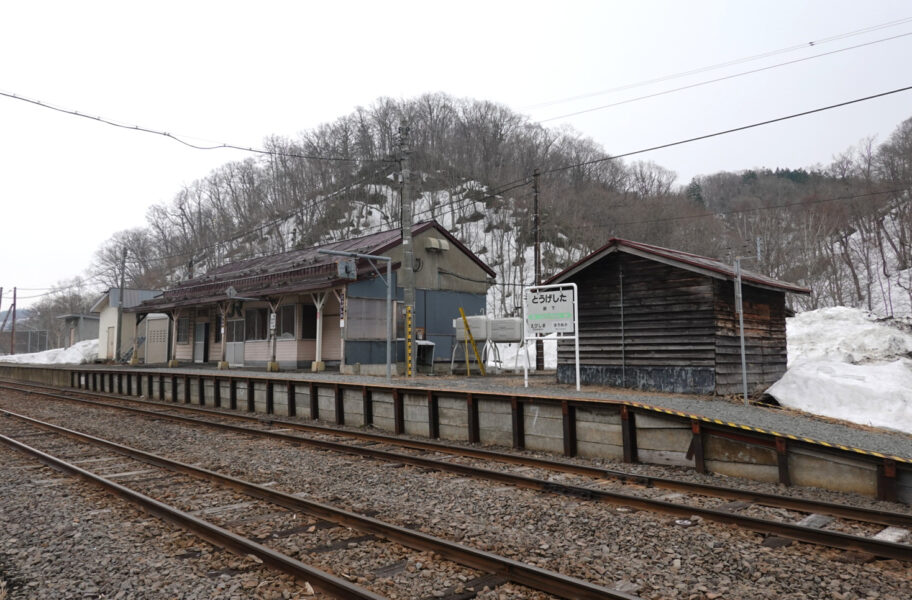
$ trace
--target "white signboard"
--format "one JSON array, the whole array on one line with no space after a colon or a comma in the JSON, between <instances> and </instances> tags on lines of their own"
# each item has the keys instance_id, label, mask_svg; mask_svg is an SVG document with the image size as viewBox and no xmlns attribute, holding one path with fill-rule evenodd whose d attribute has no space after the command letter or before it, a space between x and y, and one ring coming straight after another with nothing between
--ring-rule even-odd
<instances>
[{"instance_id":1,"label":"white signboard","mask_svg":"<svg viewBox=\"0 0 912 600\"><path fill-rule=\"evenodd\" d=\"M523 291L523 301L524 321L527 333L523 336L527 354L524 376L525 386L528 387L528 346L526 342L539 340L546 336L560 340L574 340L576 390L580 390L579 359L579 345L577 301L577 287L575 283L530 286Z\"/></svg>"},{"instance_id":2,"label":"white signboard","mask_svg":"<svg viewBox=\"0 0 912 600\"><path fill-rule=\"evenodd\" d=\"M534 288L526 289L524 293L524 312L528 329L536 334L561 333L575 333L574 311L575 307L575 291L572 287L546 289Z\"/></svg>"}]
</instances>

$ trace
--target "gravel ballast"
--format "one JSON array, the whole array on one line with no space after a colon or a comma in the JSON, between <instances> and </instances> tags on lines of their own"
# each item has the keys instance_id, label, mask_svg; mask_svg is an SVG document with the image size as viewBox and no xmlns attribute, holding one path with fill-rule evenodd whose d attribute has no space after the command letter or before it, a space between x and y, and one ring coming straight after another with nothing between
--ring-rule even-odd
<instances>
[{"instance_id":1,"label":"gravel ballast","mask_svg":"<svg viewBox=\"0 0 912 600\"><path fill-rule=\"evenodd\" d=\"M912 598L907 565L892 561L864 561L838 551L801 544L778 548L763 547L763 536L694 519L692 526L680 526L670 517L555 496L418 469L293 446L289 444L202 429L66 403L4 400L0 405L130 445L254 481L358 512L374 512L386 520L597 583L617 587L646 598Z\"/></svg>"}]
</instances>

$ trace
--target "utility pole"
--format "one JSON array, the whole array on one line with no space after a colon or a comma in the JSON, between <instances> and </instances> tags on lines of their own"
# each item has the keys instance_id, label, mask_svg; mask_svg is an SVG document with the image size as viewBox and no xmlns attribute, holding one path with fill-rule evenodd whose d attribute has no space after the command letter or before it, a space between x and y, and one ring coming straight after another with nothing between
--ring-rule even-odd
<instances>
[{"instance_id":1,"label":"utility pole","mask_svg":"<svg viewBox=\"0 0 912 600\"><path fill-rule=\"evenodd\" d=\"M414 376L416 352L414 343L415 337L415 329L413 325L415 317L415 283L413 267L414 263L414 255L412 237L413 208L411 199L409 159L409 128L405 126L399 126L400 144L399 160L401 181L401 220L403 255L403 260L400 270L401 279L400 283L404 291L404 301L406 312L406 373L409 377Z\"/></svg>"},{"instance_id":2,"label":"utility pole","mask_svg":"<svg viewBox=\"0 0 912 600\"><path fill-rule=\"evenodd\" d=\"M539 198L540 184L540 170L535 168L533 174L533 190L534 194L533 211L534 257L534 285L541 285L541 238ZM545 365L544 356L544 348L542 340L535 340L536 373L542 373Z\"/></svg>"},{"instance_id":3,"label":"utility pole","mask_svg":"<svg viewBox=\"0 0 912 600\"><path fill-rule=\"evenodd\" d=\"M15 330L16 320L17 298L17 289L18 288L14 287L13 296L13 300L11 308L12 312L12 320L10 348L10 355L15 355Z\"/></svg>"},{"instance_id":4,"label":"utility pole","mask_svg":"<svg viewBox=\"0 0 912 600\"><path fill-rule=\"evenodd\" d=\"M123 319L124 292L125 274L125 265L127 252L126 246L122 251L122 256L120 277L119 296L117 315L116 340L114 361L119 362L121 358L122 323ZM137 351L134 347L134 353Z\"/></svg>"},{"instance_id":5,"label":"utility pole","mask_svg":"<svg viewBox=\"0 0 912 600\"><path fill-rule=\"evenodd\" d=\"M745 406L749 404L746 366L745 338L744 329L742 283L741 260L746 257L736 256L734 260L734 268L736 277L735 282L735 310L737 311L739 319L740 344L742 375L743 397Z\"/></svg>"}]
</instances>

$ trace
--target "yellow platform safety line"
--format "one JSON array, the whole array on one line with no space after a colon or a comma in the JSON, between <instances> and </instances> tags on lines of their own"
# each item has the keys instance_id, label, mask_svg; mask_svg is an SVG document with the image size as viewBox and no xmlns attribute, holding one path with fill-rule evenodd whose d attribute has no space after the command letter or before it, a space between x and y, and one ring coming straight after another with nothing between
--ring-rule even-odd
<instances>
[{"instance_id":1,"label":"yellow platform safety line","mask_svg":"<svg viewBox=\"0 0 912 600\"><path fill-rule=\"evenodd\" d=\"M730 427L797 441L801 441L810 444L830 448L837 448L841 450L874 457L891 460L906 464L912 464L912 459L840 444L835 444L821 440L788 434L742 424L691 414L637 402L623 401L620 404L641 408L653 412L669 414L709 423L713 423Z\"/></svg>"},{"instance_id":2,"label":"yellow platform safety line","mask_svg":"<svg viewBox=\"0 0 912 600\"><path fill-rule=\"evenodd\" d=\"M465 314L463 308L459 306L459 311L464 325L466 336L466 341L471 343L472 348L481 372L482 376L486 375L485 369L478 352L477 347ZM466 359L467 375L470 375L470 370L467 349L465 353Z\"/></svg>"},{"instance_id":3,"label":"yellow platform safety line","mask_svg":"<svg viewBox=\"0 0 912 600\"><path fill-rule=\"evenodd\" d=\"M407 305L406 306L406 371L407 377L412 377L412 345L411 341L412 337L411 335L412 327L412 317L411 306Z\"/></svg>"}]
</instances>

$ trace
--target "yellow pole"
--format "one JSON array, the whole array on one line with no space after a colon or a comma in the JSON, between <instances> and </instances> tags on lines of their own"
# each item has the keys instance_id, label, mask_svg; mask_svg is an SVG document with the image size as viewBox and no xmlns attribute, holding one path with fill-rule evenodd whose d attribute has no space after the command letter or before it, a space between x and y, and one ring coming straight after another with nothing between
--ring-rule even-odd
<instances>
[{"instance_id":1,"label":"yellow pole","mask_svg":"<svg viewBox=\"0 0 912 600\"><path fill-rule=\"evenodd\" d=\"M467 340L471 342L472 348L482 375L486 376L485 368L478 353L476 344L467 320L466 316L462 307L460 307L459 310L464 324ZM467 371L468 369L468 356L466 351Z\"/></svg>"}]
</instances>

